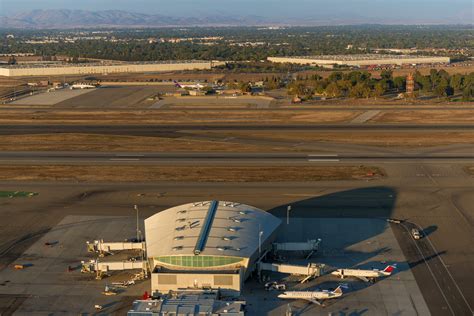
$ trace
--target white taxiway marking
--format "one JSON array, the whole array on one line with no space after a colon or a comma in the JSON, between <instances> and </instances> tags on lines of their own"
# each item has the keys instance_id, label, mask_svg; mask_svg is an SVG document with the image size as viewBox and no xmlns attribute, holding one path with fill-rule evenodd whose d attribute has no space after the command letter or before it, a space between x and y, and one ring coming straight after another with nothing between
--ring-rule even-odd
<instances>
[{"instance_id":1,"label":"white taxiway marking","mask_svg":"<svg viewBox=\"0 0 474 316\"><path fill-rule=\"evenodd\" d=\"M117 154L116 157L142 157L145 155L135 154Z\"/></svg>"},{"instance_id":2,"label":"white taxiway marking","mask_svg":"<svg viewBox=\"0 0 474 316\"><path fill-rule=\"evenodd\" d=\"M341 160L337 159L308 159L309 162L338 162Z\"/></svg>"},{"instance_id":3,"label":"white taxiway marking","mask_svg":"<svg viewBox=\"0 0 474 316\"><path fill-rule=\"evenodd\" d=\"M337 154L309 154L306 156L311 157L336 157L339 155Z\"/></svg>"}]
</instances>

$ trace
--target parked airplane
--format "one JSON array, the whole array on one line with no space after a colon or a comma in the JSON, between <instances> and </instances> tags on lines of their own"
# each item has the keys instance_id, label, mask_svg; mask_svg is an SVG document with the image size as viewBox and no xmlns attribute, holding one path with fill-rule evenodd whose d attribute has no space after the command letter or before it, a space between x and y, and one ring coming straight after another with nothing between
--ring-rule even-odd
<instances>
[{"instance_id":1,"label":"parked airplane","mask_svg":"<svg viewBox=\"0 0 474 316\"><path fill-rule=\"evenodd\" d=\"M76 89L90 89L97 88L97 86L96 85L86 84L74 84L70 86L70 88L71 90Z\"/></svg>"},{"instance_id":2,"label":"parked airplane","mask_svg":"<svg viewBox=\"0 0 474 316\"><path fill-rule=\"evenodd\" d=\"M279 295L278 294L278 298L285 299L297 299L306 300L312 303L322 306L322 301L329 299L340 298L343 294L342 288L348 288L344 285L340 285L333 291L326 290L318 291L286 291Z\"/></svg>"},{"instance_id":3,"label":"parked airplane","mask_svg":"<svg viewBox=\"0 0 474 316\"><path fill-rule=\"evenodd\" d=\"M330 273L333 275L338 276L342 278L349 277L355 277L360 279L365 282L374 281L378 278L391 275L396 266L394 265L388 265L384 270L372 269L374 270L351 269L338 269Z\"/></svg>"},{"instance_id":4,"label":"parked airplane","mask_svg":"<svg viewBox=\"0 0 474 316\"><path fill-rule=\"evenodd\" d=\"M207 87L207 85L199 84L201 83L189 84L180 84L180 83L176 81L172 81L174 82L176 87L181 88L201 89L205 87Z\"/></svg>"}]
</instances>

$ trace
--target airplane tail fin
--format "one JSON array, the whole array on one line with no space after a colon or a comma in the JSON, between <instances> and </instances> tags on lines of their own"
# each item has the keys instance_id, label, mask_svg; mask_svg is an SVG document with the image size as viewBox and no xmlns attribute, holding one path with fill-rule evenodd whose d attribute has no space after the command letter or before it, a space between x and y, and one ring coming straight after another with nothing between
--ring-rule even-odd
<instances>
[{"instance_id":1,"label":"airplane tail fin","mask_svg":"<svg viewBox=\"0 0 474 316\"><path fill-rule=\"evenodd\" d=\"M389 265L382 271L388 273L392 273L395 268L395 266L393 265Z\"/></svg>"},{"instance_id":2,"label":"airplane tail fin","mask_svg":"<svg viewBox=\"0 0 474 316\"><path fill-rule=\"evenodd\" d=\"M340 284L333 292L336 294L343 294L343 290L341 289L348 289L348 287L347 283L343 283L345 284Z\"/></svg>"},{"instance_id":3,"label":"airplane tail fin","mask_svg":"<svg viewBox=\"0 0 474 316\"><path fill-rule=\"evenodd\" d=\"M175 85L175 87L181 88L182 87L176 80L173 81Z\"/></svg>"}]
</instances>

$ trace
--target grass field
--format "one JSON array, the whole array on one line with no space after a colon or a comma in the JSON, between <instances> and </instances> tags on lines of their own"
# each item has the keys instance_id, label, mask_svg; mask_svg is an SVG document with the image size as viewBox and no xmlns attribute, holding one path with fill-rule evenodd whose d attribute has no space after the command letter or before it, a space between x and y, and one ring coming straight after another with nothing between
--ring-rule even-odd
<instances>
[{"instance_id":1,"label":"grass field","mask_svg":"<svg viewBox=\"0 0 474 316\"><path fill-rule=\"evenodd\" d=\"M414 132L410 133L404 132L381 132L376 135L364 132L354 132L350 134L338 132L323 132L289 131L282 133L277 133L265 131L223 131L219 132L207 131L189 131L178 137L103 135L99 134L46 134L24 135L3 135L0 139L0 151L115 151L146 152L190 151L243 152L260 152L305 151L304 143L321 142L345 143L379 146L424 147L454 144L470 144L474 142L474 132ZM270 141L282 141L300 143L298 147L283 144L279 145L273 145L244 143L249 140ZM194 135L201 138L209 136L210 140L200 139L193 139Z\"/></svg>"},{"instance_id":2,"label":"grass field","mask_svg":"<svg viewBox=\"0 0 474 316\"><path fill-rule=\"evenodd\" d=\"M222 141L210 141L181 138L137 136L106 135L88 134L36 134L34 135L3 135L0 139L0 150L5 151L114 151L142 151L155 152L178 151L206 151L237 152L280 151L289 150L284 147L229 143Z\"/></svg>"},{"instance_id":3,"label":"grass field","mask_svg":"<svg viewBox=\"0 0 474 316\"><path fill-rule=\"evenodd\" d=\"M466 166L464 170L469 174L473 176L474 176L474 166Z\"/></svg>"},{"instance_id":4,"label":"grass field","mask_svg":"<svg viewBox=\"0 0 474 316\"><path fill-rule=\"evenodd\" d=\"M303 182L327 180L358 180L375 179L386 176L382 169L376 167L362 166L289 166L267 167L258 166L240 167L204 167L184 166L180 167L138 166L96 166L88 165L84 166L72 165L33 165L29 166L19 165L0 165L0 180L25 181L63 181L86 182L145 182L168 181L227 182Z\"/></svg>"},{"instance_id":5,"label":"grass field","mask_svg":"<svg viewBox=\"0 0 474 316\"><path fill-rule=\"evenodd\" d=\"M365 111L323 110L313 111L315 110L295 109L296 111L247 109L239 111L213 110L208 111L190 110L168 110L164 111L150 110L46 110L32 109L15 110L5 109L0 117L0 124L160 124L217 124L257 124L261 125L282 124L298 124L339 123L349 122ZM470 123L474 122L474 114L472 110L455 110L441 109L439 110L425 110L421 111L411 110L398 110L382 111L367 123L403 123L426 124Z\"/></svg>"},{"instance_id":6,"label":"grass field","mask_svg":"<svg viewBox=\"0 0 474 316\"><path fill-rule=\"evenodd\" d=\"M362 111L311 111L299 110L294 112L282 111L247 110L228 112L224 110L208 111L178 110L161 111L149 110L126 110L92 111L83 110L79 111L57 110L52 111L46 110L3 110L0 119L0 124L114 124L187 124L200 123L213 124L218 123L261 124L324 123L335 123L348 122L356 116L362 113Z\"/></svg>"},{"instance_id":7,"label":"grass field","mask_svg":"<svg viewBox=\"0 0 474 316\"><path fill-rule=\"evenodd\" d=\"M24 197L31 197L39 194L35 192L16 191L0 191L0 198L5 198Z\"/></svg>"},{"instance_id":8,"label":"grass field","mask_svg":"<svg viewBox=\"0 0 474 316\"><path fill-rule=\"evenodd\" d=\"M474 123L474 112L471 110L428 110L424 111L408 110L394 110L390 111L382 112L369 121L371 122L382 123L417 123L432 124L441 123L439 124L448 123Z\"/></svg>"},{"instance_id":9,"label":"grass field","mask_svg":"<svg viewBox=\"0 0 474 316\"><path fill-rule=\"evenodd\" d=\"M382 131L375 134L362 131L355 131L350 133L344 132L329 132L287 131L284 133L277 133L266 131L242 131L236 130L234 131L224 131L220 132L208 131L203 131L193 132L212 137L220 136L221 137L240 137L245 139L260 140L265 140L286 141L298 143L305 142L329 142L345 144L346 143L379 146L393 146L414 147L419 146L424 147L454 144L470 144L474 143L474 132L457 132L435 131L423 132L425 131L415 132L386 132Z\"/></svg>"}]
</instances>

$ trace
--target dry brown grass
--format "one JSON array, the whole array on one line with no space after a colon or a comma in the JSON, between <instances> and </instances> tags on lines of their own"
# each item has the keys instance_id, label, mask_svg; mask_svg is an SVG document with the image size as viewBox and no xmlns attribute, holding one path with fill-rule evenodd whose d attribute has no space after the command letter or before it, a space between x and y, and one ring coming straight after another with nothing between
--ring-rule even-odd
<instances>
[{"instance_id":1,"label":"dry brown grass","mask_svg":"<svg viewBox=\"0 0 474 316\"><path fill-rule=\"evenodd\" d=\"M420 146L424 147L454 144L474 144L474 132L446 132L442 131L424 132L380 132L376 134L364 132L354 132L349 134L340 132L324 132L290 131L279 133L264 131L227 131L223 132L203 131L189 131L190 136L186 135L178 138L151 136L137 136L65 133L61 134L7 135L0 136L0 151L105 151L156 152L179 151L205 151L228 152L278 152L301 151L305 150L304 144L297 147L282 145L264 145L240 143L232 138L235 137L252 140L275 141L285 141L297 143L314 142L329 142L345 144L346 143L379 146L402 146L409 147ZM217 140L194 139L193 135L200 137L207 136Z\"/></svg>"},{"instance_id":2,"label":"dry brown grass","mask_svg":"<svg viewBox=\"0 0 474 316\"><path fill-rule=\"evenodd\" d=\"M423 111L409 110L392 110L394 111L381 112L368 122L383 123L411 123L434 124L441 123L439 124L458 123L474 123L474 111L470 110L427 110Z\"/></svg>"},{"instance_id":3,"label":"dry brown grass","mask_svg":"<svg viewBox=\"0 0 474 316\"><path fill-rule=\"evenodd\" d=\"M465 172L467 172L469 175L474 176L474 166L468 166L464 168Z\"/></svg>"},{"instance_id":4,"label":"dry brown grass","mask_svg":"<svg viewBox=\"0 0 474 316\"><path fill-rule=\"evenodd\" d=\"M240 167L205 167L183 166L178 167L168 166L100 166L86 165L82 166L74 165L0 165L0 180L25 181L63 181L96 182L108 181L115 182L139 182L172 181L221 182L305 182L327 180L350 180L375 179L385 176L384 171L376 167L356 166L289 166L267 167L258 166Z\"/></svg>"},{"instance_id":5,"label":"dry brown grass","mask_svg":"<svg viewBox=\"0 0 474 316\"><path fill-rule=\"evenodd\" d=\"M224 141L211 141L182 138L177 138L138 136L104 135L95 134L46 134L24 135L2 135L0 138L0 150L3 151L140 151L155 152L178 151L208 151L231 152L287 151L288 149L284 147L228 143Z\"/></svg>"},{"instance_id":6,"label":"dry brown grass","mask_svg":"<svg viewBox=\"0 0 474 316\"><path fill-rule=\"evenodd\" d=\"M254 124L303 123L339 123L349 121L362 112L336 111L310 111L300 110L293 112L281 111L244 110L228 112L224 110L208 111L178 110L163 111L147 110L140 111L132 110L89 111L85 110L81 111L56 110L52 111L44 110L24 110L20 111L12 110L2 110L2 114L0 117L0 124L181 124L205 123L209 124L224 123Z\"/></svg>"},{"instance_id":7,"label":"dry brown grass","mask_svg":"<svg viewBox=\"0 0 474 316\"><path fill-rule=\"evenodd\" d=\"M447 132L443 131L417 132L379 132L375 133L356 131L350 133L344 132L322 132L316 131L312 132L304 131L285 131L285 133L278 133L266 131L236 131L215 132L211 131L194 132L202 135L228 137L239 137L251 139L265 140L288 141L297 143L302 142L322 142L345 143L381 146L433 146L453 144L470 144L474 143L474 132Z\"/></svg>"}]
</instances>

